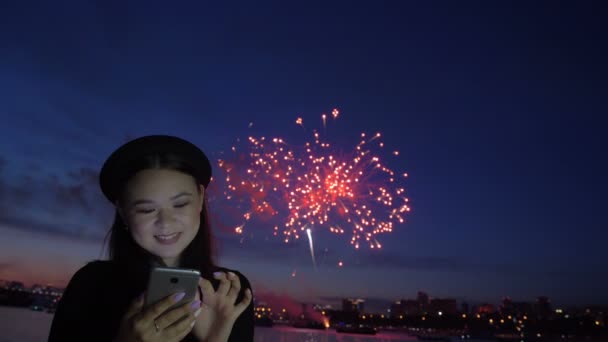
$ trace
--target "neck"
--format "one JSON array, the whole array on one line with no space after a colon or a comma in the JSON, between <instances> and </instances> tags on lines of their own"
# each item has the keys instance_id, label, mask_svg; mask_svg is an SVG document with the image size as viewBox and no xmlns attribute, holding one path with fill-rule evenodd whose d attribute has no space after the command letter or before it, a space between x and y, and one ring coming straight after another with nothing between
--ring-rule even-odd
<instances>
[{"instance_id":1,"label":"neck","mask_svg":"<svg viewBox=\"0 0 608 342\"><path fill-rule=\"evenodd\" d=\"M151 263L153 266L172 267L179 267L179 257L171 258L161 258L157 256L152 256Z\"/></svg>"},{"instance_id":2,"label":"neck","mask_svg":"<svg viewBox=\"0 0 608 342\"><path fill-rule=\"evenodd\" d=\"M168 267L178 267L179 265L179 257L174 257L176 258L166 258L162 259L163 263Z\"/></svg>"}]
</instances>

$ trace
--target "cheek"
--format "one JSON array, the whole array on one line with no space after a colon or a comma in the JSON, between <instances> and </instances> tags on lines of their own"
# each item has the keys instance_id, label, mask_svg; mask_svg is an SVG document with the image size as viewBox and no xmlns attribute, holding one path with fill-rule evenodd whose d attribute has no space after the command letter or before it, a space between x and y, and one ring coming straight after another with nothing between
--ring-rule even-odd
<instances>
[{"instance_id":1,"label":"cheek","mask_svg":"<svg viewBox=\"0 0 608 342\"><path fill-rule=\"evenodd\" d=\"M129 219L129 227L132 233L141 235L143 233L152 229L154 225L154 216L152 215L146 216L148 215L135 215Z\"/></svg>"},{"instance_id":2,"label":"cheek","mask_svg":"<svg viewBox=\"0 0 608 342\"><path fill-rule=\"evenodd\" d=\"M150 220L152 219L154 215L144 215L133 212L129 214L127 218L129 222L130 225L137 225Z\"/></svg>"},{"instance_id":3,"label":"cheek","mask_svg":"<svg viewBox=\"0 0 608 342\"><path fill-rule=\"evenodd\" d=\"M183 222L188 225L192 228L198 228L200 221L200 214L196 208L190 208L181 215Z\"/></svg>"},{"instance_id":4,"label":"cheek","mask_svg":"<svg viewBox=\"0 0 608 342\"><path fill-rule=\"evenodd\" d=\"M131 233L135 236L145 236L146 232L150 232L154 229L154 224L152 220L148 220L137 219L132 221L134 222L128 227L131 229Z\"/></svg>"}]
</instances>

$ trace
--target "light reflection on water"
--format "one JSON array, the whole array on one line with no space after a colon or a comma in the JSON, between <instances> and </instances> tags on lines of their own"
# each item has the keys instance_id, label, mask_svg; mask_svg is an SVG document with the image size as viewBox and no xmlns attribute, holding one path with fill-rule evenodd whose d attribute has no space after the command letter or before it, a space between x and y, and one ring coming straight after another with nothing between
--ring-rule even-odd
<instances>
[{"instance_id":1,"label":"light reflection on water","mask_svg":"<svg viewBox=\"0 0 608 342\"><path fill-rule=\"evenodd\" d=\"M350 334L336 333L336 331L331 329L323 331L304 329L300 329L288 327L275 327L271 328L257 327L255 333L255 341L258 342L343 342L377 342L416 341L415 337L405 335L397 333L381 332L373 336Z\"/></svg>"}]
</instances>

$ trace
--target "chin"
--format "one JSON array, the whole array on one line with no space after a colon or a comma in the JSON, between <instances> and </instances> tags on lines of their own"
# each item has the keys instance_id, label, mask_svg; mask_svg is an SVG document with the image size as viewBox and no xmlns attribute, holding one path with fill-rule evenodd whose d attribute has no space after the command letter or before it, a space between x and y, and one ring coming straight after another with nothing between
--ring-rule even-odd
<instances>
[{"instance_id":1,"label":"chin","mask_svg":"<svg viewBox=\"0 0 608 342\"><path fill-rule=\"evenodd\" d=\"M168 249L159 249L157 248L154 253L156 255L163 258L173 258L178 257L185 249L185 247L179 247Z\"/></svg>"}]
</instances>

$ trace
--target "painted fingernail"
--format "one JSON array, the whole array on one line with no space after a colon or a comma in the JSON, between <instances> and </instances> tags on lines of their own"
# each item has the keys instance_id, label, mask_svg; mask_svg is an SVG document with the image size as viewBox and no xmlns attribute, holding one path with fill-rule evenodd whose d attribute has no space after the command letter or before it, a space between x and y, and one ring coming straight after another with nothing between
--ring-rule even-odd
<instances>
[{"instance_id":1,"label":"painted fingernail","mask_svg":"<svg viewBox=\"0 0 608 342\"><path fill-rule=\"evenodd\" d=\"M201 308L197 309L194 313L194 316L197 317L199 316L201 312Z\"/></svg>"},{"instance_id":2,"label":"painted fingernail","mask_svg":"<svg viewBox=\"0 0 608 342\"><path fill-rule=\"evenodd\" d=\"M213 273L214 277L218 277L222 276L223 272L215 272Z\"/></svg>"},{"instance_id":3,"label":"painted fingernail","mask_svg":"<svg viewBox=\"0 0 608 342\"><path fill-rule=\"evenodd\" d=\"M200 306L200 302L201 304L200 300L198 300L194 301L191 305L191 308L194 309L199 308Z\"/></svg>"},{"instance_id":4,"label":"painted fingernail","mask_svg":"<svg viewBox=\"0 0 608 342\"><path fill-rule=\"evenodd\" d=\"M184 292L180 292L176 294L175 294L173 298L174 301L177 302L181 300L185 295L185 293Z\"/></svg>"},{"instance_id":5,"label":"painted fingernail","mask_svg":"<svg viewBox=\"0 0 608 342\"><path fill-rule=\"evenodd\" d=\"M235 273L231 272L228 272L228 275L232 277L235 277L236 276Z\"/></svg>"}]
</instances>

